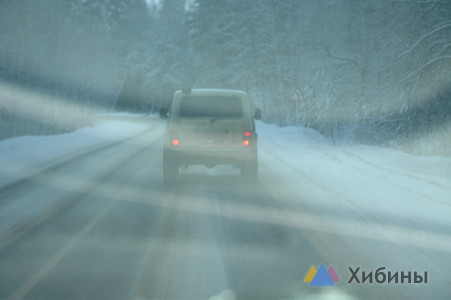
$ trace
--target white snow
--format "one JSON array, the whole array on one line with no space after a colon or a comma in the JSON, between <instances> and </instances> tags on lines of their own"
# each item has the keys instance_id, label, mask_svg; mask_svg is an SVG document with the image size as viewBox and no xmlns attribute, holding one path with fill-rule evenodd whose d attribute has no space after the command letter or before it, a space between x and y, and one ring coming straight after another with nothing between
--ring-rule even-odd
<instances>
[{"instance_id":1,"label":"white snow","mask_svg":"<svg viewBox=\"0 0 451 300\"><path fill-rule=\"evenodd\" d=\"M137 122L120 121L120 117L131 117L127 114L111 114L102 116L103 119L107 117L113 120L105 120L98 123L92 127L82 128L71 133L57 135L39 136L24 136L16 137L0 141L0 187L3 186L27 176L50 164L77 154L83 151L108 143L116 141L138 134L148 128L145 124Z\"/></svg>"},{"instance_id":2,"label":"white snow","mask_svg":"<svg viewBox=\"0 0 451 300\"><path fill-rule=\"evenodd\" d=\"M311 129L298 127L287 127L283 128L258 122L261 174L268 172L274 174L279 186L273 193L282 204L292 212L294 218L303 222L300 226L304 228L318 228L318 213L298 213L300 204L310 208L316 208L318 212L322 210L337 210L337 215L320 217L323 230L337 233L390 241L400 244L409 245L444 251L451 251L451 158L414 156L395 150L381 147L358 145L332 145L317 132ZM422 228L413 228L412 223L420 223ZM290 190L295 196L289 195L283 190Z\"/></svg>"},{"instance_id":3,"label":"white snow","mask_svg":"<svg viewBox=\"0 0 451 300\"><path fill-rule=\"evenodd\" d=\"M300 236L312 242L317 252L344 275L350 266L358 266L368 271L384 266L389 270L399 270L428 271L434 280L415 289L401 288L380 284L369 292L376 298L401 298L424 299L436 294L443 295L449 290L451 239L451 157L436 157L414 156L396 150L379 147L359 145L332 145L314 130L297 127L281 128L259 122L257 128L259 135L260 180L271 195L288 215L275 218L268 212L258 215L263 220L300 228L302 233L293 237L294 240ZM349 284L344 291L349 292L355 287ZM333 300L338 295L328 295ZM255 218L256 212L255 208L252 213ZM356 290L365 285L359 285Z\"/></svg>"}]
</instances>

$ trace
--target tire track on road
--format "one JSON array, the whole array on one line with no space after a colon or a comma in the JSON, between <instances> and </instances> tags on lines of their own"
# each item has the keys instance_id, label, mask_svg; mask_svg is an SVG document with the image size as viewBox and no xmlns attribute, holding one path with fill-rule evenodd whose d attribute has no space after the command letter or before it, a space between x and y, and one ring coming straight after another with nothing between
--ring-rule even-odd
<instances>
[{"instance_id":1,"label":"tire track on road","mask_svg":"<svg viewBox=\"0 0 451 300\"><path fill-rule=\"evenodd\" d=\"M149 146L159 142L159 137L152 142L145 146L140 147L138 151L135 151L128 155L120 161L116 161L113 167L108 168L92 178L91 178L89 182L73 191L66 197L60 198L38 215L30 219L25 221L19 225L16 225L11 231L0 237L0 251L8 245L13 242L50 217L77 199L87 194L92 190L96 188L98 183L103 181L115 172L120 169L131 160L141 153L147 150ZM150 130L130 138L128 138L119 143L115 143L115 146L123 145L126 142L140 137L151 131ZM105 150L111 147L106 147L101 150ZM81 159L80 156L77 160ZM85 158L87 155L83 155Z\"/></svg>"}]
</instances>

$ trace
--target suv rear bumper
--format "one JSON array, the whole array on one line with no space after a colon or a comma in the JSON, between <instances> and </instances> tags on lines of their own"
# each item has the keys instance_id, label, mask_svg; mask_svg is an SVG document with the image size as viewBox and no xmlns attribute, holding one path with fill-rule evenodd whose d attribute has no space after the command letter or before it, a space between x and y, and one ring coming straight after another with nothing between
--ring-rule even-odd
<instances>
[{"instance_id":1,"label":"suv rear bumper","mask_svg":"<svg viewBox=\"0 0 451 300\"><path fill-rule=\"evenodd\" d=\"M198 165L203 165L207 167L212 167L218 165L227 164L225 165L241 166L246 163L257 160L257 147L251 147L247 148L181 148L173 149L164 148L164 159L172 161L179 166Z\"/></svg>"}]
</instances>

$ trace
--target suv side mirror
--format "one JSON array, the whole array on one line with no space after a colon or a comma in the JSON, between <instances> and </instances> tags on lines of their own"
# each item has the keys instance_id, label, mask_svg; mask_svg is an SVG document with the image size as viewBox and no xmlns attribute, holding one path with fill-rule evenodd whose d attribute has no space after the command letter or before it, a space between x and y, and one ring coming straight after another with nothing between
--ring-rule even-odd
<instances>
[{"instance_id":1,"label":"suv side mirror","mask_svg":"<svg viewBox=\"0 0 451 300\"><path fill-rule=\"evenodd\" d=\"M168 118L167 113L168 113L168 109L163 107L164 108L160 108L160 119L166 119Z\"/></svg>"},{"instance_id":2,"label":"suv side mirror","mask_svg":"<svg viewBox=\"0 0 451 300\"><path fill-rule=\"evenodd\" d=\"M262 110L260 108L256 108L254 114L254 116L253 116L255 120L261 120L262 116Z\"/></svg>"}]
</instances>

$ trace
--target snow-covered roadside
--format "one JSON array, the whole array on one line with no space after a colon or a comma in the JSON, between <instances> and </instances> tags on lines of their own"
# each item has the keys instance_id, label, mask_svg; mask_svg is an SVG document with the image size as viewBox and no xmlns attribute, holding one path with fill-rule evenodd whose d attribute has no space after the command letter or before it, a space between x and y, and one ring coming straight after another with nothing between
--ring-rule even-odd
<instances>
[{"instance_id":1,"label":"snow-covered roadside","mask_svg":"<svg viewBox=\"0 0 451 300\"><path fill-rule=\"evenodd\" d=\"M92 127L82 128L70 133L66 134L43 136L24 136L16 137L0 141L0 187L30 175L38 170L64 158L68 158L79 153L82 151L117 141L141 133L150 127L142 122L128 122L127 120L130 116L112 114L100 116L104 120L99 122Z\"/></svg>"},{"instance_id":2,"label":"snow-covered roadside","mask_svg":"<svg viewBox=\"0 0 451 300\"><path fill-rule=\"evenodd\" d=\"M409 155L395 150L379 147L359 145L333 146L317 132L308 128L292 127L282 128L258 122L261 162L273 172L305 202L315 207L328 209L339 206L348 210L350 215L361 217L365 219L383 223L381 217L398 220L407 219L424 223L430 230L443 232L446 228L449 234L451 226L451 158L443 157L425 157Z\"/></svg>"},{"instance_id":3,"label":"snow-covered roadside","mask_svg":"<svg viewBox=\"0 0 451 300\"><path fill-rule=\"evenodd\" d=\"M377 299L397 298L424 299L432 297L445 299L449 289L451 240L451 158L415 156L387 148L359 145L332 145L317 132L308 128L292 127L281 128L259 122L257 128L259 135L260 178L272 195L286 211L293 225L301 229L304 237L311 241L327 263L332 264L347 281L349 266L357 266L367 271L384 266L388 270L408 270L427 271L433 279L427 284L414 286L379 284L377 289L366 290ZM357 294L372 285L346 285L343 291Z\"/></svg>"},{"instance_id":4,"label":"snow-covered roadside","mask_svg":"<svg viewBox=\"0 0 451 300\"><path fill-rule=\"evenodd\" d=\"M352 220L362 220L361 224L386 225L386 232L378 230L377 235L388 240L396 240L400 243L407 244L411 243L433 249L449 251L449 249L443 249L444 245L451 245L451 164L451 158L443 157L427 157L415 156L387 148L359 145L333 146L317 132L309 128L291 127L282 128L259 122L257 129L259 133L260 160L263 167L267 167L288 188L297 195L298 199L290 199L292 208L303 206L320 213L322 211L336 211L337 215L331 214L332 218L324 218L325 224L329 220L334 223L328 227L344 232L351 228L337 228L338 217L345 221ZM427 234L428 238L424 240L407 237L399 237L396 231L403 233Z\"/></svg>"}]
</instances>

